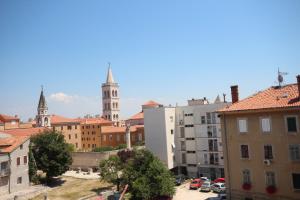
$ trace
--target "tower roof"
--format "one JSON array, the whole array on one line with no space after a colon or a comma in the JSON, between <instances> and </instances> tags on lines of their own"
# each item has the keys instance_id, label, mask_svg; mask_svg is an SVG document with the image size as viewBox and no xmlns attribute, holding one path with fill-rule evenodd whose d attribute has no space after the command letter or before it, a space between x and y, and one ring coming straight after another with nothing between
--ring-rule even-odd
<instances>
[{"instance_id":1,"label":"tower roof","mask_svg":"<svg viewBox=\"0 0 300 200\"><path fill-rule=\"evenodd\" d=\"M44 94L43 93L43 88L41 91L38 107L39 109L42 108L46 108L47 106Z\"/></svg>"},{"instance_id":2,"label":"tower roof","mask_svg":"<svg viewBox=\"0 0 300 200\"><path fill-rule=\"evenodd\" d=\"M106 83L109 84L110 83L114 83L114 81L112 73L111 67L109 66L108 70Z\"/></svg>"}]
</instances>

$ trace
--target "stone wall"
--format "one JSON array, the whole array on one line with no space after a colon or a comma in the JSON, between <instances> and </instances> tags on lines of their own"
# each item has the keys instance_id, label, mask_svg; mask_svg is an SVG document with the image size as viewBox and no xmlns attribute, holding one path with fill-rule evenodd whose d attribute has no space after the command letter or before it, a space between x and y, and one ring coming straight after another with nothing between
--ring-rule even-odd
<instances>
[{"instance_id":1,"label":"stone wall","mask_svg":"<svg viewBox=\"0 0 300 200\"><path fill-rule=\"evenodd\" d=\"M99 165L99 163L101 160L108 159L110 155L117 155L117 152L119 151L109 151L105 152L73 152L71 153L73 161L72 165L70 167L71 169L82 168L80 169L97 168Z\"/></svg>"}]
</instances>

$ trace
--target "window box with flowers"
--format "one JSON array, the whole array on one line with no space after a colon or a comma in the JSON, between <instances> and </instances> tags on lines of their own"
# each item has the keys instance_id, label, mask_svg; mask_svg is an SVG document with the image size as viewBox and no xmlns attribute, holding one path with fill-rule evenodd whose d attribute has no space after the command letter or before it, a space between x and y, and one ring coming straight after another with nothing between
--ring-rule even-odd
<instances>
[{"instance_id":1,"label":"window box with flowers","mask_svg":"<svg viewBox=\"0 0 300 200\"><path fill-rule=\"evenodd\" d=\"M243 183L242 187L243 189L248 191L251 190L252 186L251 183Z\"/></svg>"},{"instance_id":2,"label":"window box with flowers","mask_svg":"<svg viewBox=\"0 0 300 200\"><path fill-rule=\"evenodd\" d=\"M266 191L268 194L272 194L276 193L277 189L275 185L270 185L266 187Z\"/></svg>"}]
</instances>

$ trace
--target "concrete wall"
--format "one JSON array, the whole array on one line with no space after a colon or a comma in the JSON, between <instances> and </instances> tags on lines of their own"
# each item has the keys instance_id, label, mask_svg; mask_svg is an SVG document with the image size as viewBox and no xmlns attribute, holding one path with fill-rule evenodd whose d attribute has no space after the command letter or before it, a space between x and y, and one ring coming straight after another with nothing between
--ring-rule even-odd
<instances>
[{"instance_id":1,"label":"concrete wall","mask_svg":"<svg viewBox=\"0 0 300 200\"><path fill-rule=\"evenodd\" d=\"M0 194L4 194L8 193L8 185L9 173L6 177L6 175L1 176L0 174ZM0 154L0 164L3 162L9 162L9 159L8 154ZM0 166L1 168L1 165Z\"/></svg>"},{"instance_id":2,"label":"concrete wall","mask_svg":"<svg viewBox=\"0 0 300 200\"><path fill-rule=\"evenodd\" d=\"M146 148L152 152L156 156L170 169L174 168L175 164L174 163L174 158L173 160L175 149L174 150L175 145L174 141L175 129L175 108L167 107L161 107L157 108L153 108L145 109L144 111L145 119L144 117L145 137L145 144Z\"/></svg>"},{"instance_id":3,"label":"concrete wall","mask_svg":"<svg viewBox=\"0 0 300 200\"><path fill-rule=\"evenodd\" d=\"M73 169L75 168L79 168L79 167L83 169L91 168L95 168L99 166L99 162L103 160L108 159L110 155L117 155L117 152L119 151L110 151L106 152L73 152L71 153L73 161L72 165L69 167Z\"/></svg>"}]
</instances>

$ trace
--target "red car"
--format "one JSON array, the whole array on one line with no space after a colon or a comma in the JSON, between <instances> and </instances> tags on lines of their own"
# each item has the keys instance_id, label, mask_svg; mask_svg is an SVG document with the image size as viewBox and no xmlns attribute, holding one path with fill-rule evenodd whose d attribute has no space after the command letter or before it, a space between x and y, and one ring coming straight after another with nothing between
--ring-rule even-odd
<instances>
[{"instance_id":1,"label":"red car","mask_svg":"<svg viewBox=\"0 0 300 200\"><path fill-rule=\"evenodd\" d=\"M214 180L213 183L225 183L225 178L218 178Z\"/></svg>"},{"instance_id":2,"label":"red car","mask_svg":"<svg viewBox=\"0 0 300 200\"><path fill-rule=\"evenodd\" d=\"M202 180L200 179L193 179L191 183L190 184L190 189L196 189L200 188L202 184Z\"/></svg>"}]
</instances>

